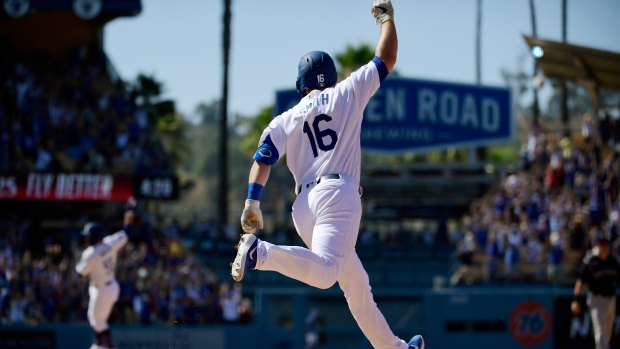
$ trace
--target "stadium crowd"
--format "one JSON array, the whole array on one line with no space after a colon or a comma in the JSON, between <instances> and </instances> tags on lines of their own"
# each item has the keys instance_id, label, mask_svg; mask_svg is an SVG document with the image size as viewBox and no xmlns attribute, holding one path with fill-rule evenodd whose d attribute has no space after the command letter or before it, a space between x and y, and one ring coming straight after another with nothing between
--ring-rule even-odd
<instances>
[{"instance_id":1,"label":"stadium crowd","mask_svg":"<svg viewBox=\"0 0 620 349\"><path fill-rule=\"evenodd\" d=\"M474 202L455 234L449 233L444 222L435 229L426 226L420 231L413 232L402 227L397 232L380 237L363 228L359 235L360 247L373 245L379 241L387 246L411 243L431 245L456 241L456 253L463 267L455 273L452 283L467 282L472 265L480 263L482 281L504 281L528 278L540 281L562 281L570 271L571 256L580 257L589 246L589 235L593 229L604 229L617 239L620 220L620 122L603 117L597 134L593 135L591 119L585 116L581 135L555 135L535 129L521 150L523 162L520 170L506 175L488 194ZM156 135L152 121L137 88L110 79L108 63L103 52L79 45L69 56L59 60L45 53L33 53L25 58L4 43L0 45L0 172L119 172L149 174L166 174L173 169ZM210 223L193 219L184 227L175 219L167 223L145 216L129 233L131 242L119 255L118 278L122 291L110 321L114 323L144 324L161 323L174 324L248 323L252 318L252 301L243 296L242 284L221 280L211 266L206 266L195 252L183 245L184 236L208 243L236 241L236 231L215 229ZM28 219L14 217L0 225L0 324L33 324L49 322L85 322L88 299L84 282L74 271L82 243L77 228L62 231L62 237L48 235L36 248L29 237L31 230ZM292 243L297 234L284 228L277 228L271 238L277 243Z\"/></svg>"},{"instance_id":2,"label":"stadium crowd","mask_svg":"<svg viewBox=\"0 0 620 349\"><path fill-rule=\"evenodd\" d=\"M242 284L220 279L211 266L206 266L196 254L184 247L180 237L189 233L190 226L182 227L175 221L165 223L147 216L129 230L130 243L118 253L117 276L121 289L119 299L110 318L110 323L143 324L184 324L249 323L253 316L252 301L243 295ZM84 246L79 229L70 229L44 237L42 243L33 243L29 238L30 228L27 220L14 219L12 223L0 228L0 324L34 324L56 322L85 322L88 303L87 281L75 272L75 265ZM219 239L219 235L208 222L203 221L199 233L205 239ZM35 246L43 246L40 251Z\"/></svg>"},{"instance_id":3,"label":"stadium crowd","mask_svg":"<svg viewBox=\"0 0 620 349\"><path fill-rule=\"evenodd\" d=\"M585 251L590 247L590 237L594 230L601 229L607 231L614 240L618 237L620 220L619 198L620 180L620 158L618 154L620 143L620 122L613 123L607 115L601 122L598 135L593 135L590 117L585 115L581 135L543 133L539 128L534 130L522 147L522 165L519 171L506 174L498 185L485 196L472 204L469 213L462 220L462 234L457 241L457 253L462 265L453 276L452 283L468 283L480 278L484 281L524 281L562 282L573 273ZM481 267L481 274L475 275L475 266Z\"/></svg>"},{"instance_id":4,"label":"stadium crowd","mask_svg":"<svg viewBox=\"0 0 620 349\"><path fill-rule=\"evenodd\" d=\"M99 50L93 50L84 45L79 46L66 58L56 59L46 52L32 52L27 56L20 55L8 44L0 43L0 122L0 170L6 172L130 172L139 171L145 174L159 174L171 170L171 165L156 137L147 111L139 99L139 91L135 88L129 88L120 80L115 83L109 78L107 60L104 53Z\"/></svg>"},{"instance_id":5,"label":"stadium crowd","mask_svg":"<svg viewBox=\"0 0 620 349\"><path fill-rule=\"evenodd\" d=\"M68 57L55 57L45 52L33 52L23 55L6 43L0 42L0 166L1 173L56 172L87 173L121 173L149 175L171 174L173 167L159 139L139 88L110 78L109 66L104 52L80 44ZM252 316L252 304L243 294L242 285L219 280L213 269L204 265L195 253L181 245L181 237L190 227L181 227L176 221L166 225L162 220L145 217L129 233L131 242L119 253L118 280L121 286L120 298L110 319L111 323L181 323L186 324L232 322L249 322ZM31 226L30 217L7 213L0 218L0 324L33 324L51 322L85 322L88 299L86 281L75 272L75 264L84 248L79 229L46 230ZM220 234L210 234L211 225L203 223L199 232L207 239Z\"/></svg>"}]
</instances>

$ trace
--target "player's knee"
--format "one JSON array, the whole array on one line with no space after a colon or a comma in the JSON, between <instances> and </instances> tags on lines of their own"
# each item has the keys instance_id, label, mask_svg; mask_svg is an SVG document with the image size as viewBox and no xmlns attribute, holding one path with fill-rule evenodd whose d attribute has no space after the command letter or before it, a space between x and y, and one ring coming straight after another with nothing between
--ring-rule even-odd
<instances>
[{"instance_id":1,"label":"player's knee","mask_svg":"<svg viewBox=\"0 0 620 349\"><path fill-rule=\"evenodd\" d=\"M338 262L337 258L327 255L323 256L323 271L320 278L316 282L315 287L322 289L328 289L332 287L337 281L341 272L341 268Z\"/></svg>"}]
</instances>

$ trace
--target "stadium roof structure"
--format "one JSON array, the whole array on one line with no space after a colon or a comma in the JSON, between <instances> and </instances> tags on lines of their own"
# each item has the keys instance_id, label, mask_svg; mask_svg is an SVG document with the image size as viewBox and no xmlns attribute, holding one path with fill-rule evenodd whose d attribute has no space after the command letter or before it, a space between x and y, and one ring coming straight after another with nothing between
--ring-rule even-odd
<instances>
[{"instance_id":1,"label":"stadium roof structure","mask_svg":"<svg viewBox=\"0 0 620 349\"><path fill-rule=\"evenodd\" d=\"M0 1L0 51L12 49L23 54L30 52L47 52L56 58L67 57L70 51L81 45L93 45L103 48L103 27L116 18L138 16L142 10L141 0L30 0L8 1Z\"/></svg>"},{"instance_id":2,"label":"stadium roof structure","mask_svg":"<svg viewBox=\"0 0 620 349\"><path fill-rule=\"evenodd\" d=\"M0 19L18 19L37 12L72 12L78 17L83 20L92 20L97 18L110 20L117 17L128 16L136 16L141 12L142 8L141 0L39 0L29 0L10 1L4 0L0 6Z\"/></svg>"},{"instance_id":3,"label":"stadium roof structure","mask_svg":"<svg viewBox=\"0 0 620 349\"><path fill-rule=\"evenodd\" d=\"M526 42L534 54L540 69L547 78L574 82L582 84L590 88L603 88L620 91L620 54L608 51L570 44L562 42L551 41L529 36L523 36Z\"/></svg>"}]
</instances>

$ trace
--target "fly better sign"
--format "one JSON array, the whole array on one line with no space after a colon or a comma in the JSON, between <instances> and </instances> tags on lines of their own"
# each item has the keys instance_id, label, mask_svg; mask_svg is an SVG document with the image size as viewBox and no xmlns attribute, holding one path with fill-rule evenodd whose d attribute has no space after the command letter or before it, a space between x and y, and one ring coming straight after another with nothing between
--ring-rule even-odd
<instances>
[{"instance_id":1,"label":"fly better sign","mask_svg":"<svg viewBox=\"0 0 620 349\"><path fill-rule=\"evenodd\" d=\"M482 146L490 144L510 141L514 135L514 126L512 118L510 91L505 88L501 88L399 78L389 78L384 81L379 89L369 102L364 112L361 134L361 143L363 151L394 153L426 151L456 146ZM296 90L278 91L276 98L276 114L280 114L300 101Z\"/></svg>"}]
</instances>

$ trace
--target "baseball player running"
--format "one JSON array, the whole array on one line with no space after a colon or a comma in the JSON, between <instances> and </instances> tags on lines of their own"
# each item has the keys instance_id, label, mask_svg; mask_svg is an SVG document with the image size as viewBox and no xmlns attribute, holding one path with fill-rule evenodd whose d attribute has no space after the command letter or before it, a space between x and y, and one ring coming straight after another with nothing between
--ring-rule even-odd
<instances>
[{"instance_id":1,"label":"baseball player running","mask_svg":"<svg viewBox=\"0 0 620 349\"><path fill-rule=\"evenodd\" d=\"M76 270L80 275L88 277L90 281L89 292L89 302L87 316L94 333L94 338L91 349L110 349L114 347L107 321L113 306L119 295L119 285L115 278L115 269L118 251L129 241L125 230L133 223L133 211L137 202L131 197L125 206L125 210L123 230L119 231L114 234L106 236L106 232L101 224L94 222L87 223L81 233L88 239L89 246L83 251L80 260L76 266Z\"/></svg>"},{"instance_id":2,"label":"baseball player running","mask_svg":"<svg viewBox=\"0 0 620 349\"><path fill-rule=\"evenodd\" d=\"M233 279L239 282L249 270L272 270L317 288L328 289L337 282L344 293L351 312L359 326L374 348L424 349L424 342L421 336L414 336L408 344L394 335L374 302L368 276L355 252L355 248L361 216L360 162L361 158L360 135L363 112L368 102L396 63L398 43L394 20L394 11L390 0L375 0L371 11L381 29L373 59L339 84L333 59L325 52L313 51L302 56L298 68L297 89L303 98L296 106L273 119L261 136L249 175L248 197L241 218L242 227L245 232L239 243L237 256L231 266ZM295 180L297 196L292 208L292 215L297 232L308 248L293 246L279 246L257 239L253 232L264 227L260 205L261 194L270 174L270 166L287 153L287 164Z\"/></svg>"}]
</instances>

